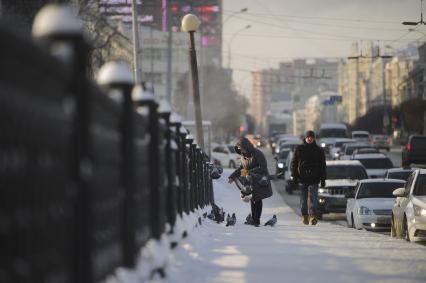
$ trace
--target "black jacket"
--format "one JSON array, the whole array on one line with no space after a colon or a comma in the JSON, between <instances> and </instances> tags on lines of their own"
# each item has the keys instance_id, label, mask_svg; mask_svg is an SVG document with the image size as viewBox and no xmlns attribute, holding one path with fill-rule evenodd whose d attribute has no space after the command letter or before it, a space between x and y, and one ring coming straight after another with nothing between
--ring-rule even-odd
<instances>
[{"instance_id":1,"label":"black jacket","mask_svg":"<svg viewBox=\"0 0 426 283\"><path fill-rule=\"evenodd\" d=\"M241 171L243 168L260 176L270 176L267 167L267 163L264 154L259 150L254 147L248 139L242 138L240 142L236 145L236 152L241 155L241 163L240 167L235 170L230 176L231 180L241 176ZM259 185L256 181L253 181L252 189L253 187L252 199L255 201L263 199L272 196L272 187L269 181L267 186L263 186ZM247 152L246 156L242 155L238 147L240 146Z\"/></svg>"},{"instance_id":2,"label":"black jacket","mask_svg":"<svg viewBox=\"0 0 426 283\"><path fill-rule=\"evenodd\" d=\"M325 155L323 149L317 145L315 141L311 144L308 144L304 139L304 143L296 148L294 156L291 165L291 170L293 179L297 182L300 182L306 184L317 184L321 181L326 181L326 168Z\"/></svg>"}]
</instances>

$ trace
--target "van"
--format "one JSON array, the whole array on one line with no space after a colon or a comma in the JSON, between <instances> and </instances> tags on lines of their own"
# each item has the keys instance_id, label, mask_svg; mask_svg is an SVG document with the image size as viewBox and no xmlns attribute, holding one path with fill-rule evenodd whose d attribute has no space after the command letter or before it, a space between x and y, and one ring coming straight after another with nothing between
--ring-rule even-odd
<instances>
[{"instance_id":1,"label":"van","mask_svg":"<svg viewBox=\"0 0 426 283\"><path fill-rule=\"evenodd\" d=\"M328 138L348 138L348 131L346 125L341 123L325 123L320 125L319 135L321 139Z\"/></svg>"},{"instance_id":2,"label":"van","mask_svg":"<svg viewBox=\"0 0 426 283\"><path fill-rule=\"evenodd\" d=\"M420 135L411 135L408 139L407 145L403 148L402 153L402 164L404 167L409 165L413 163L416 164L426 164L426 136Z\"/></svg>"},{"instance_id":3,"label":"van","mask_svg":"<svg viewBox=\"0 0 426 283\"><path fill-rule=\"evenodd\" d=\"M320 144L319 144L324 150L327 158L330 158L329 153L330 149L333 145L335 143L336 139L344 138L348 138L348 131L346 125L342 123L323 123L320 127L319 132Z\"/></svg>"}]
</instances>

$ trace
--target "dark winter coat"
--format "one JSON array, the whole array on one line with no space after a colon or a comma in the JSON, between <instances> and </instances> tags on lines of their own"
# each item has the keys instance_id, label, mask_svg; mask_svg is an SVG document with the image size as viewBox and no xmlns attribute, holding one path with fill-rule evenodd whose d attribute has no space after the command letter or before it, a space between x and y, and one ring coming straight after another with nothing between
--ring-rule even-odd
<instances>
[{"instance_id":1,"label":"dark winter coat","mask_svg":"<svg viewBox=\"0 0 426 283\"><path fill-rule=\"evenodd\" d=\"M313 143L309 144L304 140L303 144L297 147L291 164L291 170L293 179L297 182L308 184L317 184L321 181L326 181L326 166L325 155L323 149L317 145L314 140Z\"/></svg>"},{"instance_id":2,"label":"dark winter coat","mask_svg":"<svg viewBox=\"0 0 426 283\"><path fill-rule=\"evenodd\" d=\"M241 176L241 171L243 168L260 176L270 176L267 167L267 163L264 154L259 150L254 147L248 139L242 138L240 142L236 145L236 152L241 155L241 163L240 167L235 170L230 176L231 180ZM262 186L254 179L252 187L253 188L252 199L255 201L267 198L272 196L272 187L269 181L267 186ZM246 156L242 155L242 154L238 147L242 148L247 152Z\"/></svg>"}]
</instances>

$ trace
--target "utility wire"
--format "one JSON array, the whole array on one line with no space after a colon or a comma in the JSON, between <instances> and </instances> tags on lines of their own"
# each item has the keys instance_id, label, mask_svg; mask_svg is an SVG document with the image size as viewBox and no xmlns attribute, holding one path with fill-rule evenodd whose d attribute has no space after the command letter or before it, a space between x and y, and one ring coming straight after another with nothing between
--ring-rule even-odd
<instances>
[{"instance_id":1,"label":"utility wire","mask_svg":"<svg viewBox=\"0 0 426 283\"><path fill-rule=\"evenodd\" d=\"M359 40L372 41L377 41L378 39L376 38L361 38L357 37L337 38L313 37L300 36L280 35L255 34L242 34L238 36L241 37L256 37L277 38L282 38L297 39L318 40L342 41L355 41ZM380 42L381 41L388 42L392 42L397 41L394 39L379 39ZM231 34L224 33L227 36ZM404 40L407 41L412 40L410 39L408 40ZM402 41L401 39L398 41Z\"/></svg>"},{"instance_id":2,"label":"utility wire","mask_svg":"<svg viewBox=\"0 0 426 283\"><path fill-rule=\"evenodd\" d=\"M262 17L262 18L267 17L275 17L280 18L284 17L293 18L297 18L304 19L302 18L311 19L325 20L332 21L355 22L368 23L380 23L391 24L400 25L400 23L396 23L393 21L385 21L369 20L361 19L339 18L326 17L308 16L292 15L284 14L278 14L272 13L268 14L256 13L247 12L244 14L250 15ZM224 13L231 13L231 11L229 10L223 10Z\"/></svg>"},{"instance_id":3,"label":"utility wire","mask_svg":"<svg viewBox=\"0 0 426 283\"><path fill-rule=\"evenodd\" d=\"M354 26L335 24L331 23L311 22L307 22L300 20L293 20L292 18L291 22L307 25L320 26L324 26L341 29L365 30L378 31L387 31L391 32L400 31L405 31L405 29L397 28L392 28L374 27ZM269 19L274 20L281 22L286 23L287 21L281 18L273 18L269 17ZM245 14L244 16L250 17L253 14ZM258 18L259 17L253 16L254 18Z\"/></svg>"},{"instance_id":4,"label":"utility wire","mask_svg":"<svg viewBox=\"0 0 426 283\"><path fill-rule=\"evenodd\" d=\"M310 30L298 29L300 28L287 27L268 22L266 22L258 20L248 19L242 16L235 16L235 18L239 18L241 20L247 21L252 23L256 23L274 27L281 29L287 30L290 29L298 33L301 32L317 35L323 35L330 36L334 37L338 39L338 38L355 39L352 37L343 35L329 34L331 33L315 32ZM313 39L311 38L304 38L307 39ZM367 40L372 40L370 39L364 39ZM374 40L378 40L376 39L371 39Z\"/></svg>"}]
</instances>

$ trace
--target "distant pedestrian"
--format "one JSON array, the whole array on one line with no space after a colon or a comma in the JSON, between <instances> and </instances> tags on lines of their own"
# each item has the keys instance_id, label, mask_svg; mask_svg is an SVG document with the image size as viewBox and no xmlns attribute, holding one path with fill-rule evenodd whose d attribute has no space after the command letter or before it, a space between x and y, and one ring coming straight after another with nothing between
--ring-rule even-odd
<instances>
[{"instance_id":1,"label":"distant pedestrian","mask_svg":"<svg viewBox=\"0 0 426 283\"><path fill-rule=\"evenodd\" d=\"M315 133L312 131L307 131L302 145L299 145L296 149L291 165L292 178L297 186L298 183L301 191L300 201L301 207L302 222L307 226L310 222L313 226L317 224L318 216L318 184L319 182L321 187L325 187L326 173L326 168L325 155L323 149L316 144L315 139ZM308 215L308 195L310 200L310 209Z\"/></svg>"},{"instance_id":2,"label":"distant pedestrian","mask_svg":"<svg viewBox=\"0 0 426 283\"><path fill-rule=\"evenodd\" d=\"M251 214L253 219L253 223L256 227L260 225L260 219L262 212L262 199L272 196L272 188L269 181L263 182L259 178L264 178L269 176L266 158L262 152L254 147L250 141L246 138L242 138L236 145L235 148L236 152L241 155L241 165L229 177L229 183L231 183L237 178L241 176L244 177L251 176L252 188L253 189L252 196L250 200L251 206Z\"/></svg>"}]
</instances>

